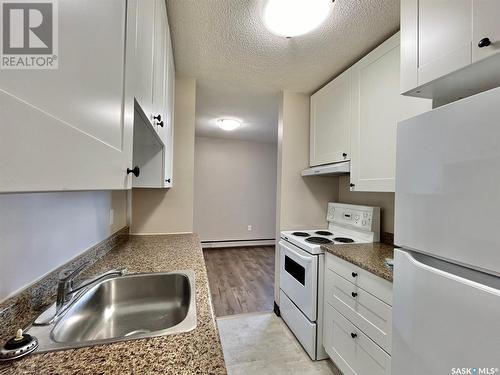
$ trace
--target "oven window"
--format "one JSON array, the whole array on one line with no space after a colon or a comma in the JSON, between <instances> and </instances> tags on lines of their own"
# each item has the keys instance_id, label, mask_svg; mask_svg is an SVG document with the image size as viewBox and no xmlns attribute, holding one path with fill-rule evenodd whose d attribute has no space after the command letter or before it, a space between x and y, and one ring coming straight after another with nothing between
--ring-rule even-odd
<instances>
[{"instance_id":1,"label":"oven window","mask_svg":"<svg viewBox=\"0 0 500 375\"><path fill-rule=\"evenodd\" d=\"M285 263L284 267L286 272L296 279L299 282L303 285L305 285L305 268L303 267L287 256L285 256Z\"/></svg>"}]
</instances>

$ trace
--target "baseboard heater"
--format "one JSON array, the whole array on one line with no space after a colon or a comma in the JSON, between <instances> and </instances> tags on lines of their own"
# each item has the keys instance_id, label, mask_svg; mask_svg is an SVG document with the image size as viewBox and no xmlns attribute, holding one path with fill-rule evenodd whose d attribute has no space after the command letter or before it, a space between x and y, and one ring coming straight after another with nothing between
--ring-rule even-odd
<instances>
[{"instance_id":1,"label":"baseboard heater","mask_svg":"<svg viewBox=\"0 0 500 375\"><path fill-rule=\"evenodd\" d=\"M201 241L202 248L213 248L234 247L260 246L266 246L275 245L275 239L254 239L252 240L225 240L205 241Z\"/></svg>"}]
</instances>

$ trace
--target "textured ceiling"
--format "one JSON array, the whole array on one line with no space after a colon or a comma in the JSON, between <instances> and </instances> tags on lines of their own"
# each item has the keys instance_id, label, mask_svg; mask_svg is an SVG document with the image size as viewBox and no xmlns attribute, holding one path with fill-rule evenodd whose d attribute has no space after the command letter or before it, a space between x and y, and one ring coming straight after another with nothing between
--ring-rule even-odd
<instances>
[{"instance_id":1,"label":"textured ceiling","mask_svg":"<svg viewBox=\"0 0 500 375\"><path fill-rule=\"evenodd\" d=\"M275 141L277 132L278 104L279 93L282 88L311 94L333 77L340 73L377 45L397 31L399 27L399 0L336 0L331 15L319 28L308 34L290 39L274 36L264 26L261 15L263 4L261 0L166 0L173 42L177 74L197 77L196 135L271 142ZM220 117L240 118L244 125L236 131L227 132L217 129L214 120Z\"/></svg>"}]
</instances>

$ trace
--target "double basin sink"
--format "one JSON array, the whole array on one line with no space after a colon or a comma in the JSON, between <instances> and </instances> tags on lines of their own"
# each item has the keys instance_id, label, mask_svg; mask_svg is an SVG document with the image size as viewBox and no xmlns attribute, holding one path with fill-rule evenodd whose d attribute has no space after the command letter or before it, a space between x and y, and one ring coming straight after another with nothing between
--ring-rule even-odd
<instances>
[{"instance_id":1,"label":"double basin sink","mask_svg":"<svg viewBox=\"0 0 500 375\"><path fill-rule=\"evenodd\" d=\"M48 323L34 323L26 332L38 338L39 344L37 352L57 350L102 344L140 338L154 337L190 331L196 327L195 276L193 271L179 271L170 273L154 273L132 274L107 278L95 284L77 296L64 312ZM54 304L42 315L53 316L55 312Z\"/></svg>"}]
</instances>

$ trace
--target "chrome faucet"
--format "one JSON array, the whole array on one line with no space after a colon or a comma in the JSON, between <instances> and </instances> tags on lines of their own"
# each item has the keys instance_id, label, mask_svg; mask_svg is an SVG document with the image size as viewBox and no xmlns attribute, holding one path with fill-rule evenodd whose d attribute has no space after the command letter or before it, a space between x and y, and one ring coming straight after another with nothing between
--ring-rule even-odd
<instances>
[{"instance_id":1,"label":"chrome faucet","mask_svg":"<svg viewBox=\"0 0 500 375\"><path fill-rule=\"evenodd\" d=\"M98 281L111 276L123 276L127 270L126 268L121 268L110 270L102 274L97 276L88 282L80 285L74 289L74 280L89 264L89 262L85 262L73 270L68 269L63 271L59 274L58 283L56 305L56 316L62 311L66 304L68 304L76 293L92 285Z\"/></svg>"}]
</instances>

